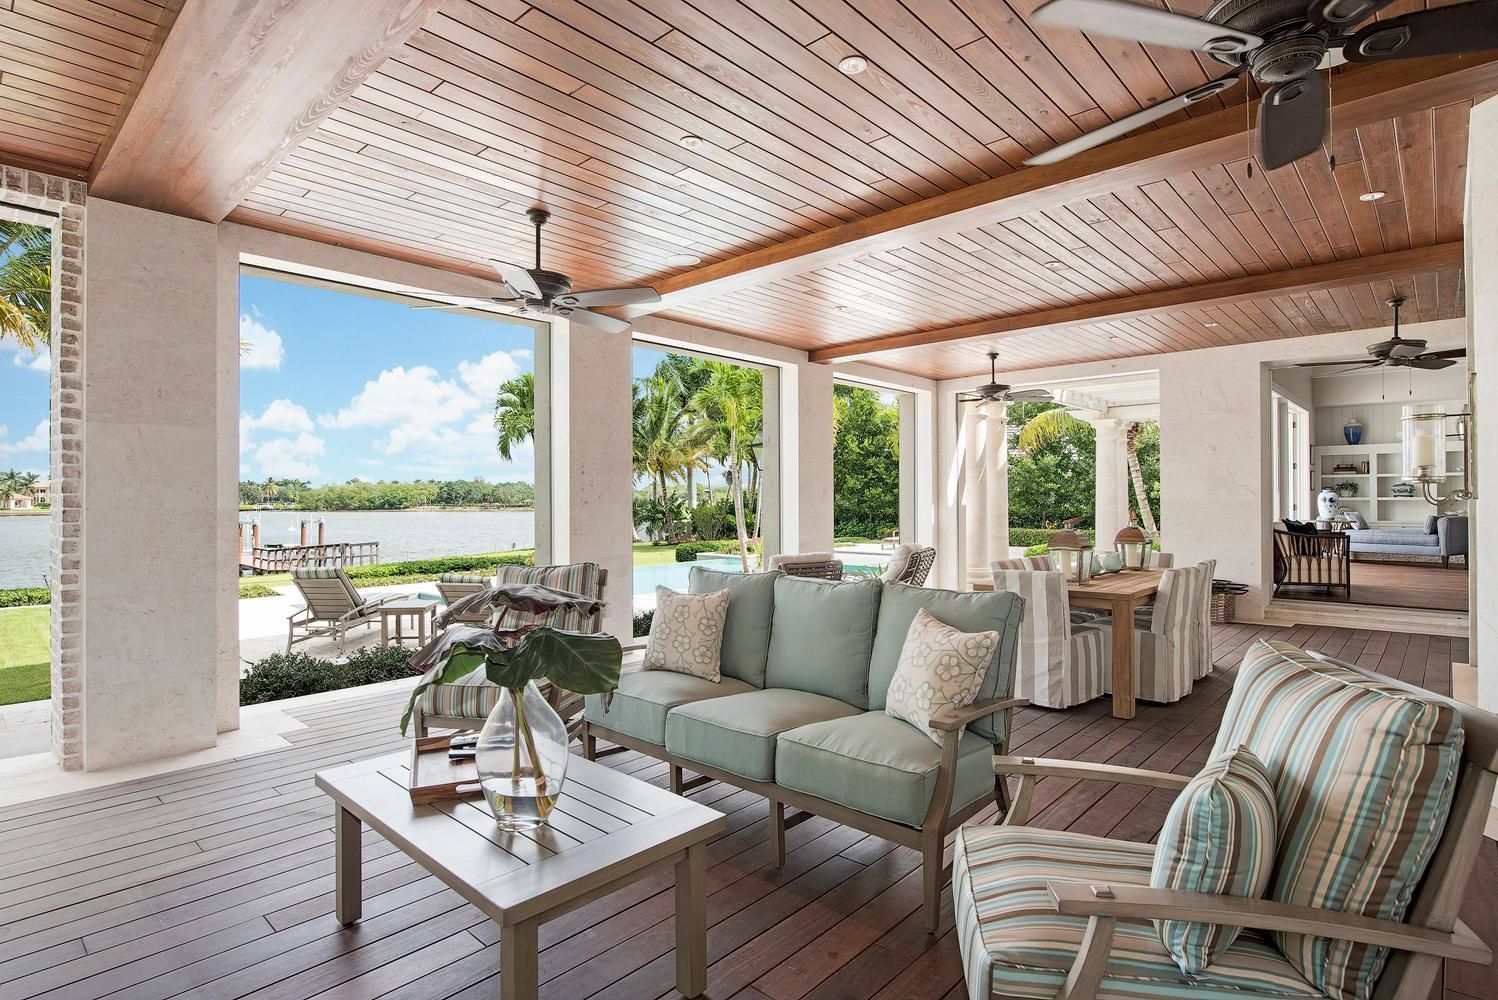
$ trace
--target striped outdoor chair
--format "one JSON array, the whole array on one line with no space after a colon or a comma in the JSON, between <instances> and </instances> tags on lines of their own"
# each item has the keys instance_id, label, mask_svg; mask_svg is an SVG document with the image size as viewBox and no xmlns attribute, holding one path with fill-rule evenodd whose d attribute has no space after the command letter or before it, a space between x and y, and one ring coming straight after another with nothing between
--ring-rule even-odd
<instances>
[{"instance_id":1,"label":"striped outdoor chair","mask_svg":"<svg viewBox=\"0 0 1498 1000\"><path fill-rule=\"evenodd\" d=\"M493 578L478 574L444 573L439 576L436 587L445 605L449 608L458 601L487 589L495 582ZM451 616L448 621L466 624L485 624L490 620L491 612L486 609L460 616Z\"/></svg>"},{"instance_id":2,"label":"striped outdoor chair","mask_svg":"<svg viewBox=\"0 0 1498 1000\"><path fill-rule=\"evenodd\" d=\"M1067 708L1102 696L1110 662L1111 646L1110 630L1071 622L1065 575L1053 570L998 570L994 572L994 589L1017 594L1026 601L1016 655L1015 697L1028 698L1032 704L1050 708Z\"/></svg>"},{"instance_id":3,"label":"striped outdoor chair","mask_svg":"<svg viewBox=\"0 0 1498 1000\"><path fill-rule=\"evenodd\" d=\"M288 654L295 644L319 638L333 638L341 651L348 631L360 625L373 624L379 620L378 607L399 594L370 599L360 594L341 567L302 567L292 569L292 578L306 605L288 617Z\"/></svg>"},{"instance_id":4,"label":"striped outdoor chair","mask_svg":"<svg viewBox=\"0 0 1498 1000\"><path fill-rule=\"evenodd\" d=\"M1192 566L1168 569L1162 576L1157 598L1147 624L1142 627L1136 622L1134 634L1136 660L1137 696L1141 700L1164 703L1180 700L1191 692L1195 680L1207 675L1212 669L1212 645L1210 621L1211 582L1216 563L1213 559ZM1111 679L1109 675L1106 686L1111 694Z\"/></svg>"},{"instance_id":5,"label":"striped outdoor chair","mask_svg":"<svg viewBox=\"0 0 1498 1000\"><path fill-rule=\"evenodd\" d=\"M497 699L498 689L487 680L482 670L477 670L454 683L434 685L425 692L413 711L413 723L417 737L425 735L430 726L447 729L472 730L481 728ZM607 572L591 561L561 565L533 567L500 565L494 582L538 584L569 593L603 599ZM570 631L593 633L601 632L602 614L589 616L569 609L540 615L507 610L501 612L496 622L497 628L514 628L529 625L546 625ZM543 683L538 685L573 733L581 726L582 697Z\"/></svg>"}]
</instances>

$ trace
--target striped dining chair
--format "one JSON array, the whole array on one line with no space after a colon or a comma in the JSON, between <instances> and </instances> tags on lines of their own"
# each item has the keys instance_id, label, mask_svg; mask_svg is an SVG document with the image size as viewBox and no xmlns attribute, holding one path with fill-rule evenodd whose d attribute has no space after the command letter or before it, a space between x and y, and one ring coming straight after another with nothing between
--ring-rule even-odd
<instances>
[{"instance_id":1,"label":"striped dining chair","mask_svg":"<svg viewBox=\"0 0 1498 1000\"><path fill-rule=\"evenodd\" d=\"M1211 583L1216 564L1214 559L1191 566L1167 569L1162 575L1157 597L1146 625L1136 620L1134 635L1136 661L1137 697L1145 701L1168 703L1180 700L1190 693L1196 680L1206 676L1212 670L1212 640L1210 620ZM1107 685L1111 692L1110 676Z\"/></svg>"},{"instance_id":2,"label":"striped dining chair","mask_svg":"<svg viewBox=\"0 0 1498 1000\"><path fill-rule=\"evenodd\" d=\"M1015 697L1028 698L1032 704L1050 708L1067 708L1102 696L1110 660L1111 644L1110 630L1072 622L1064 573L1051 570L998 570L994 572L994 589L1017 594L1026 601L1016 654Z\"/></svg>"}]
</instances>

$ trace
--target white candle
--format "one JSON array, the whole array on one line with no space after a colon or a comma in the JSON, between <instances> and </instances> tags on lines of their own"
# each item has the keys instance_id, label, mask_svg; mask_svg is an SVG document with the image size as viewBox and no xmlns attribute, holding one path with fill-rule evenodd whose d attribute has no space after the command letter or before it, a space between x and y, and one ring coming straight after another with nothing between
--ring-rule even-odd
<instances>
[{"instance_id":1,"label":"white candle","mask_svg":"<svg viewBox=\"0 0 1498 1000\"><path fill-rule=\"evenodd\" d=\"M1418 434L1412 442L1412 463L1417 469L1423 467L1434 468L1436 464L1436 439L1431 434Z\"/></svg>"}]
</instances>

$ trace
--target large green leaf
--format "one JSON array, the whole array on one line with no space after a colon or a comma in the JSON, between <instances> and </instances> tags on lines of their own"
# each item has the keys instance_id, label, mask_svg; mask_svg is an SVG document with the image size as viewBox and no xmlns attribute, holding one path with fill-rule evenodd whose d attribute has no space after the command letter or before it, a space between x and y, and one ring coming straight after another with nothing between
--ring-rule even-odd
<instances>
[{"instance_id":1,"label":"large green leaf","mask_svg":"<svg viewBox=\"0 0 1498 1000\"><path fill-rule=\"evenodd\" d=\"M540 627L525 634L506 662L501 664L490 658L486 665L489 679L498 685L519 688L532 679L544 677L560 688L576 694L602 694L612 692L618 686L622 661L622 648L616 638L607 634L587 634Z\"/></svg>"}]
</instances>

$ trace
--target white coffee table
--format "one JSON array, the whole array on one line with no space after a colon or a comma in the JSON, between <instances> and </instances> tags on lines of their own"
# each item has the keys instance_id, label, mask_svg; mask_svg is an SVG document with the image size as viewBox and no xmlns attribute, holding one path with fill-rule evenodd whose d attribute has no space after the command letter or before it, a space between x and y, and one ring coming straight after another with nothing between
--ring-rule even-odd
<instances>
[{"instance_id":1,"label":"white coffee table","mask_svg":"<svg viewBox=\"0 0 1498 1000\"><path fill-rule=\"evenodd\" d=\"M712 809L575 755L570 759L563 793L547 825L523 835L501 832L481 797L414 807L405 786L409 755L396 754L319 771L315 784L335 801L336 913L341 924L355 923L361 916L361 832L364 822L500 924L500 995L505 1000L528 1000L538 995L538 925L670 865L675 865L677 989L687 997L699 997L707 988L705 844L727 827L723 816Z\"/></svg>"}]
</instances>

